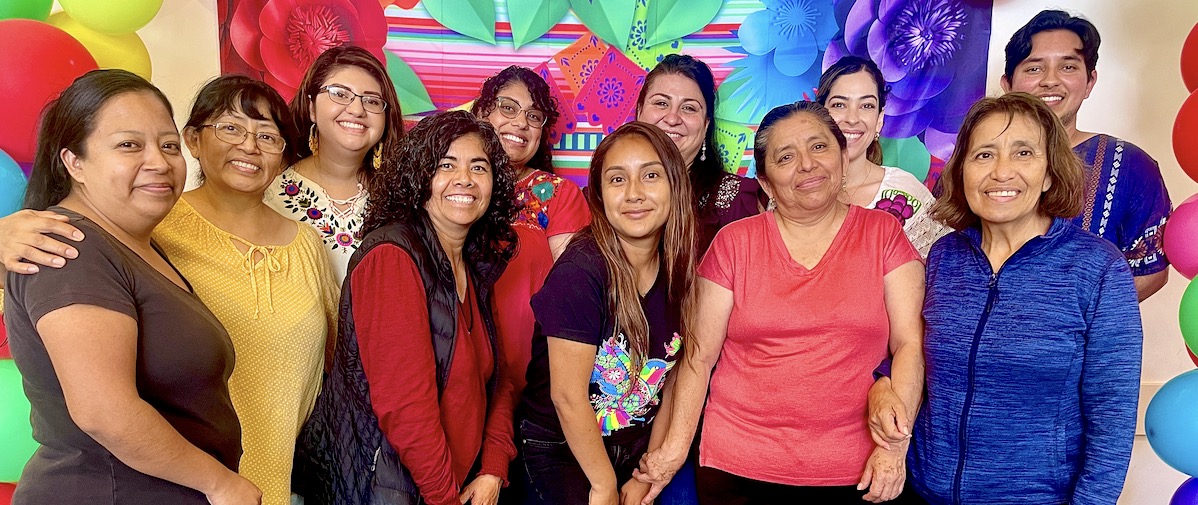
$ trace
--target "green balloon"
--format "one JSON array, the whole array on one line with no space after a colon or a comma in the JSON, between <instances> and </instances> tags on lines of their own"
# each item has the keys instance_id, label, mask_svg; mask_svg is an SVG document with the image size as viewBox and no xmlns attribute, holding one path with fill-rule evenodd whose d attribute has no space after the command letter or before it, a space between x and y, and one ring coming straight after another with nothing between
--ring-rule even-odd
<instances>
[{"instance_id":1,"label":"green balloon","mask_svg":"<svg viewBox=\"0 0 1198 505\"><path fill-rule=\"evenodd\" d=\"M25 465L39 445L33 438L30 422L30 404L24 394L21 377L13 361L4 358L0 363L0 440L4 441L4 447L0 452L0 482L17 482Z\"/></svg>"},{"instance_id":2,"label":"green balloon","mask_svg":"<svg viewBox=\"0 0 1198 505\"><path fill-rule=\"evenodd\" d=\"M1179 310L1179 322L1182 335L1189 349L1198 355L1198 281L1190 281L1181 299Z\"/></svg>"},{"instance_id":3,"label":"green balloon","mask_svg":"<svg viewBox=\"0 0 1198 505\"><path fill-rule=\"evenodd\" d=\"M7 19L30 19L40 21L46 21L51 11L53 0L2 0L0 3L0 20Z\"/></svg>"}]
</instances>

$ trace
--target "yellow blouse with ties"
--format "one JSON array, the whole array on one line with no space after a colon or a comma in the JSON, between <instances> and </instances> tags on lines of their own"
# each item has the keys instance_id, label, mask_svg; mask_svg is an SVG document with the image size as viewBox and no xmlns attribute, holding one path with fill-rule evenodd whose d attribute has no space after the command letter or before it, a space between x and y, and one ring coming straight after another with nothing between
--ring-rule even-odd
<instances>
[{"instance_id":1,"label":"yellow blouse with ties","mask_svg":"<svg viewBox=\"0 0 1198 505\"><path fill-rule=\"evenodd\" d=\"M263 505L289 505L292 463L298 432L311 411L320 388L327 340L336 327L338 288L320 237L312 227L295 223L299 231L291 243L283 246L260 246L221 230L203 217L182 198L153 232L153 237L200 298L224 325L234 345L237 360L229 383L230 395L242 427L243 454L238 472L263 490Z\"/></svg>"}]
</instances>

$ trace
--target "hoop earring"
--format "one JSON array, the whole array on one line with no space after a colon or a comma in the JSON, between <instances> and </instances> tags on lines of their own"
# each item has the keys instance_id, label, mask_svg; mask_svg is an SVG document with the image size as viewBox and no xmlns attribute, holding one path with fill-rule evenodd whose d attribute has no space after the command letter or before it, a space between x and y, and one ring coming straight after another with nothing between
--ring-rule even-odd
<instances>
[{"instance_id":1,"label":"hoop earring","mask_svg":"<svg viewBox=\"0 0 1198 505\"><path fill-rule=\"evenodd\" d=\"M319 140L315 128L315 124L310 125L310 135L308 141L308 146L312 154L316 154L318 150L319 144Z\"/></svg>"},{"instance_id":2,"label":"hoop earring","mask_svg":"<svg viewBox=\"0 0 1198 505\"><path fill-rule=\"evenodd\" d=\"M706 144L705 141L701 148L701 151L699 159L701 161L705 161L706 159Z\"/></svg>"},{"instance_id":3,"label":"hoop earring","mask_svg":"<svg viewBox=\"0 0 1198 505\"><path fill-rule=\"evenodd\" d=\"M374 150L372 165L375 171L377 171L381 168L382 160L382 142L379 142Z\"/></svg>"}]
</instances>

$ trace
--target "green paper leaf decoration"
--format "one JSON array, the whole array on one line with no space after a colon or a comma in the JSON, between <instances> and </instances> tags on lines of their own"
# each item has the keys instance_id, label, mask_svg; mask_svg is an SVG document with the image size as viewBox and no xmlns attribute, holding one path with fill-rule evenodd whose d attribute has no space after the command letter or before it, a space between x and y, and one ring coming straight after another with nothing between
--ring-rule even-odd
<instances>
[{"instance_id":1,"label":"green paper leaf decoration","mask_svg":"<svg viewBox=\"0 0 1198 505\"><path fill-rule=\"evenodd\" d=\"M699 31L713 20L724 3L720 0L648 0L647 6L648 10L646 39L647 45L651 46L683 37Z\"/></svg>"},{"instance_id":2,"label":"green paper leaf decoration","mask_svg":"<svg viewBox=\"0 0 1198 505\"><path fill-rule=\"evenodd\" d=\"M431 17L446 27L460 34L491 44L496 44L495 27L496 15L494 2L490 0L434 0L424 2L423 5Z\"/></svg>"},{"instance_id":3,"label":"green paper leaf decoration","mask_svg":"<svg viewBox=\"0 0 1198 505\"><path fill-rule=\"evenodd\" d=\"M746 151L752 144L754 137L753 130L742 124L735 122L716 119L716 135L717 151L724 163L726 170L732 173L738 173Z\"/></svg>"},{"instance_id":4,"label":"green paper leaf decoration","mask_svg":"<svg viewBox=\"0 0 1198 505\"><path fill-rule=\"evenodd\" d=\"M427 90L414 71L409 65L389 50L384 50L386 61L387 72L394 84L402 112L406 115L412 115L432 111L436 109Z\"/></svg>"},{"instance_id":5,"label":"green paper leaf decoration","mask_svg":"<svg viewBox=\"0 0 1198 505\"><path fill-rule=\"evenodd\" d=\"M570 9L570 0L507 0L506 5L512 29L514 46L516 49L541 37L560 21Z\"/></svg>"},{"instance_id":6,"label":"green paper leaf decoration","mask_svg":"<svg viewBox=\"0 0 1198 505\"><path fill-rule=\"evenodd\" d=\"M570 4L575 14L590 31L606 42L619 48L626 47L633 21L637 0L570 0Z\"/></svg>"},{"instance_id":7,"label":"green paper leaf decoration","mask_svg":"<svg viewBox=\"0 0 1198 505\"><path fill-rule=\"evenodd\" d=\"M717 118L747 124L755 123L752 117L752 109L747 102L749 96L744 93L736 93L747 81L741 73L742 69L737 68L717 87L717 109L715 113Z\"/></svg>"},{"instance_id":8,"label":"green paper leaf decoration","mask_svg":"<svg viewBox=\"0 0 1198 505\"><path fill-rule=\"evenodd\" d=\"M883 155L883 161L882 165L900 168L912 174L920 181L924 181L929 173L931 158L930 153L922 141L917 137L901 138L897 139L882 137L880 141Z\"/></svg>"}]
</instances>

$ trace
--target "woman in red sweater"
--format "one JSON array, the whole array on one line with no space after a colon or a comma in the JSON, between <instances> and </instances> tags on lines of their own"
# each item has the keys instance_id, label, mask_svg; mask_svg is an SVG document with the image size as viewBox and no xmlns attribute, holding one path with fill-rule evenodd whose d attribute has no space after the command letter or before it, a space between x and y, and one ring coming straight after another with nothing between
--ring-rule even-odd
<instances>
[{"instance_id":1,"label":"woman in red sweater","mask_svg":"<svg viewBox=\"0 0 1198 505\"><path fill-rule=\"evenodd\" d=\"M462 110L425 118L403 140L398 151L385 156L388 164L372 179L362 244L351 259L342 297L340 331L332 369L300 441L296 481L312 487L305 496L314 503L426 503L432 505L493 504L514 450L510 434L512 404L506 400L511 383L503 378L490 305L490 290L508 258L515 235L509 224L515 211L512 193L515 178L493 127Z\"/></svg>"}]
</instances>

